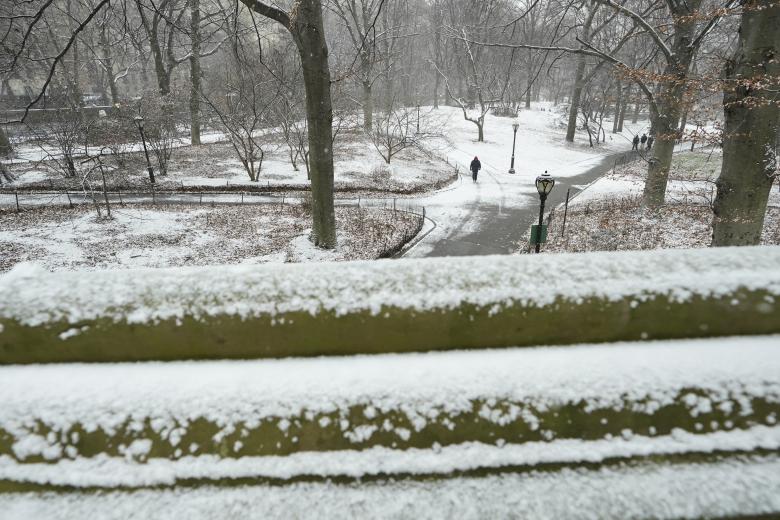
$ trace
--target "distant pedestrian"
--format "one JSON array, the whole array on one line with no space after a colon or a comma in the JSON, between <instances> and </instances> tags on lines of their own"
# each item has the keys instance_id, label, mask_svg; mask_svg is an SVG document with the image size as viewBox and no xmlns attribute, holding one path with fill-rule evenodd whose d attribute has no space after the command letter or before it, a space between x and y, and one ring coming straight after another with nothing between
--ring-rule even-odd
<instances>
[{"instance_id":1,"label":"distant pedestrian","mask_svg":"<svg viewBox=\"0 0 780 520\"><path fill-rule=\"evenodd\" d=\"M647 150L651 150L653 142L654 142L654 138L653 136L649 136L647 142Z\"/></svg>"},{"instance_id":2,"label":"distant pedestrian","mask_svg":"<svg viewBox=\"0 0 780 520\"><path fill-rule=\"evenodd\" d=\"M635 150L639 151L638 150L638 146L640 141L640 139L638 135L635 135L632 141L632 151Z\"/></svg>"},{"instance_id":3,"label":"distant pedestrian","mask_svg":"<svg viewBox=\"0 0 780 520\"><path fill-rule=\"evenodd\" d=\"M647 140L648 139L646 134L643 133L643 134L640 141L642 145L643 149Z\"/></svg>"},{"instance_id":4,"label":"distant pedestrian","mask_svg":"<svg viewBox=\"0 0 780 520\"><path fill-rule=\"evenodd\" d=\"M478 173L481 168L481 163L478 158L479 157L475 156L470 165L470 169L472 172L473 181L476 183L477 181L477 177Z\"/></svg>"}]
</instances>

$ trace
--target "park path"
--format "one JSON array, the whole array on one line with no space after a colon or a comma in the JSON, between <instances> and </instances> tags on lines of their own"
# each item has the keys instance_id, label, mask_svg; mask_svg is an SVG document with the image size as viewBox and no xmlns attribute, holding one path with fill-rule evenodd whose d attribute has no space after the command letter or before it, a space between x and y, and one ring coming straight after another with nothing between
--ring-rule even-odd
<instances>
[{"instance_id":1,"label":"park path","mask_svg":"<svg viewBox=\"0 0 780 520\"><path fill-rule=\"evenodd\" d=\"M419 201L426 209L426 214L436 227L404 253L406 257L468 256L477 255L508 254L519 251L528 241L529 227L538 220L539 200L534 183L535 177L543 171L521 173L511 175L482 159L483 168L475 185L467 171L470 156L462 152L451 156L461 171L459 183L453 188L436 193ZM572 197L586 186L611 170L616 162L633 157L630 152L615 152L594 157L548 171L557 178L555 188L548 198L546 212L564 201L568 189Z\"/></svg>"}]
</instances>

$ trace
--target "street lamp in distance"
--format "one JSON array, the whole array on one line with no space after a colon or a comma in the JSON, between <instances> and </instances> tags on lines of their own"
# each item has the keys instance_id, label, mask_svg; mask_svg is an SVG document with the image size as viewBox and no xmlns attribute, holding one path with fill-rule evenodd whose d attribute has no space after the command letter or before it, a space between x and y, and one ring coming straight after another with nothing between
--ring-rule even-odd
<instances>
[{"instance_id":1,"label":"street lamp in distance","mask_svg":"<svg viewBox=\"0 0 780 520\"><path fill-rule=\"evenodd\" d=\"M542 175L537 177L535 183L540 199L540 208L538 224L536 228L535 245L535 252L539 253L542 240L543 226L543 217L545 204L547 197L553 189L555 183L555 179L549 175L547 171Z\"/></svg>"},{"instance_id":2,"label":"street lamp in distance","mask_svg":"<svg viewBox=\"0 0 780 520\"><path fill-rule=\"evenodd\" d=\"M510 168L508 174L515 174L514 162L515 160L515 150L516 138L517 132L519 128L519 124L516 120L512 125L513 131L513 144Z\"/></svg>"},{"instance_id":3,"label":"street lamp in distance","mask_svg":"<svg viewBox=\"0 0 780 520\"><path fill-rule=\"evenodd\" d=\"M155 181L152 165L151 165L147 147L145 140L144 127L145 122L142 116L139 115L134 118L134 122L135 122L139 130L145 155L150 182L154 185Z\"/></svg>"}]
</instances>

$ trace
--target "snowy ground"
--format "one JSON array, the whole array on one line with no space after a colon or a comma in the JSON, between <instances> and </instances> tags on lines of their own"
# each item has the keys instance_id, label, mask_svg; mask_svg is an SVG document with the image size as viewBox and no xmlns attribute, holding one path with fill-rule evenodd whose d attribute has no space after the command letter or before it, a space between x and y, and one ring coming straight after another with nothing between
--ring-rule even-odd
<instances>
[{"instance_id":1,"label":"snowy ground","mask_svg":"<svg viewBox=\"0 0 780 520\"><path fill-rule=\"evenodd\" d=\"M297 202L282 204L280 200L277 204L251 205L166 205L136 204L128 206L112 205L112 219L106 218L105 207L100 219L92 206L37 208L19 212L0 212L0 273L20 262L33 261L51 270L157 267L222 264L372 259L403 242L415 233L420 218L405 212L344 206L337 208L337 218L339 245L335 252L327 252L316 249L308 239L311 223L309 214Z\"/></svg>"},{"instance_id":2,"label":"snowy ground","mask_svg":"<svg viewBox=\"0 0 780 520\"><path fill-rule=\"evenodd\" d=\"M646 176L646 162L640 161L617 167L614 173L609 173L588 187L571 201L567 217L565 235L561 237L563 212L560 206L556 211L549 230L549 241L543 248L550 252L708 247L711 240L712 211L710 206L715 196L715 180L719 174L722 157L720 150L705 149L692 152L684 151L675 155L666 195L666 204L659 212L647 212L641 206L641 197ZM780 191L772 188L762 238L762 245L780 245Z\"/></svg>"},{"instance_id":3,"label":"snowy ground","mask_svg":"<svg viewBox=\"0 0 780 520\"><path fill-rule=\"evenodd\" d=\"M309 185L304 165L299 162L297 171L292 167L286 146L277 137L269 136L259 182L251 182L230 144L218 142L219 134L212 134L204 146L192 147L183 144L174 149L166 176L161 176L153 157L152 165L157 175L158 189L204 188L219 189L240 186L246 188L272 188L301 189ZM433 155L439 151L435 147L428 153L409 148L392 159L389 165L384 162L372 145L359 131L342 131L336 142L334 157L335 182L338 189L413 193L442 186L452 181L453 170ZM17 152L20 157L10 168L16 179L8 188L70 189L77 191L82 188L82 179L65 179L52 161L46 161L46 153L27 145ZM142 153L135 152L121 156L121 164L113 156L105 159L111 170L107 178L109 188L135 189L148 188L148 175ZM87 185L100 185L99 171L90 174Z\"/></svg>"},{"instance_id":4,"label":"snowy ground","mask_svg":"<svg viewBox=\"0 0 780 520\"><path fill-rule=\"evenodd\" d=\"M607 155L630 148L631 131L643 132L645 123L627 126L624 134L607 134L607 142L591 149L583 132L578 132L575 144L565 144L562 114L546 103L538 103L533 109L520 111L514 175L508 173L512 149L512 118L487 115L485 125L485 142L477 143L476 125L464 120L461 110L444 106L437 110L424 109L424 117L432 118L432 126L446 128L446 138L429 141L426 146L447 162L439 161L411 151L394 162L388 177L371 145L353 135L346 136L336 153L336 180L351 188L370 187L409 193L423 186L441 188L429 195L417 195L412 199L416 207L425 207L427 217L421 238L406 256L428 256L506 254L516 250L517 243L527 239L526 228L539 202L533 179L546 170L560 180L558 192L565 193L565 182L580 183L583 172L593 171L592 176L601 175L594 168L601 164ZM215 188L228 188L228 182L241 182L239 189L247 185L241 171L233 171L237 166L225 144L191 150L176 150L182 157L169 176L193 190L194 183L211 185ZM270 155L261 183L279 188L306 181L303 172L295 174L284 157ZM467 167L475 155L480 157L483 167L478 183L472 183ZM31 199L32 195L22 194L20 202L23 206L46 201ZM2 204L15 207L13 193L2 197ZM137 162L137 179L143 179L143 163ZM456 168L461 174L456 183L451 183L451 174ZM276 175L275 164L286 171ZM61 195L58 203L68 203Z\"/></svg>"}]
</instances>

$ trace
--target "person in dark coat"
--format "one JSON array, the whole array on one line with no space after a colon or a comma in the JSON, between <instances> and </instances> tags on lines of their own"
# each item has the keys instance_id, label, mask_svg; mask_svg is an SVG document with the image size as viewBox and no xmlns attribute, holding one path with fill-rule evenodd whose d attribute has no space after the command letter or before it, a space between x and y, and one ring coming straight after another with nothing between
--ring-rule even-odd
<instances>
[{"instance_id":1,"label":"person in dark coat","mask_svg":"<svg viewBox=\"0 0 780 520\"><path fill-rule=\"evenodd\" d=\"M476 183L477 181L477 177L478 173L481 168L481 163L478 158L479 157L475 156L470 165L470 169L472 172L473 181Z\"/></svg>"},{"instance_id":2,"label":"person in dark coat","mask_svg":"<svg viewBox=\"0 0 780 520\"><path fill-rule=\"evenodd\" d=\"M632 151L635 150L639 151L638 150L638 146L640 141L640 139L638 135L635 135L632 141Z\"/></svg>"},{"instance_id":3,"label":"person in dark coat","mask_svg":"<svg viewBox=\"0 0 780 520\"><path fill-rule=\"evenodd\" d=\"M642 145L643 149L647 139L647 135L645 134L643 134L640 141Z\"/></svg>"},{"instance_id":4,"label":"person in dark coat","mask_svg":"<svg viewBox=\"0 0 780 520\"><path fill-rule=\"evenodd\" d=\"M647 140L647 150L651 150L653 142L654 142L654 138L653 136L649 136Z\"/></svg>"}]
</instances>

